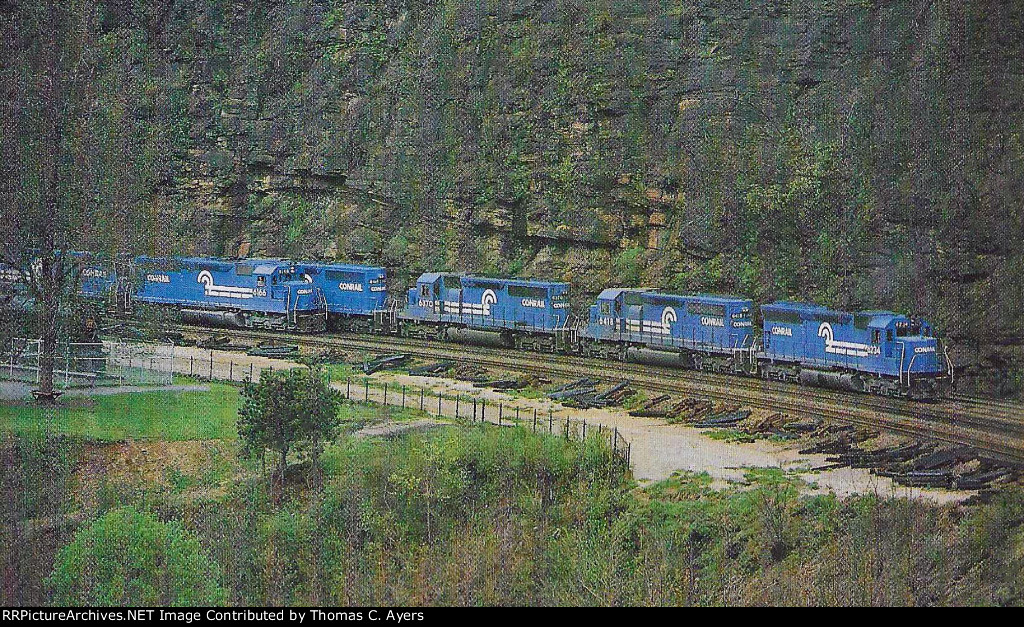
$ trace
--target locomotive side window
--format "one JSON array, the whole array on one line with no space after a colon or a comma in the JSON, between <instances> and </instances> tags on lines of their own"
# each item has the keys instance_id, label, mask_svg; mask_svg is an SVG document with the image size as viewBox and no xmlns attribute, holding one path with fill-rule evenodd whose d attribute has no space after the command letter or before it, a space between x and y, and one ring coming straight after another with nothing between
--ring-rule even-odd
<instances>
[{"instance_id":1,"label":"locomotive side window","mask_svg":"<svg viewBox=\"0 0 1024 627\"><path fill-rule=\"evenodd\" d=\"M599 306L600 313L603 315L611 315L611 308L610 303L606 302L602 302Z\"/></svg>"},{"instance_id":2,"label":"locomotive side window","mask_svg":"<svg viewBox=\"0 0 1024 627\"><path fill-rule=\"evenodd\" d=\"M420 298L430 298L430 284L422 284L420 287Z\"/></svg>"},{"instance_id":3,"label":"locomotive side window","mask_svg":"<svg viewBox=\"0 0 1024 627\"><path fill-rule=\"evenodd\" d=\"M266 284L266 277L264 276L258 276L256 282L258 287L264 287Z\"/></svg>"},{"instance_id":4,"label":"locomotive side window","mask_svg":"<svg viewBox=\"0 0 1024 627\"><path fill-rule=\"evenodd\" d=\"M875 344L879 344L881 340L881 330L876 329L872 331L872 343Z\"/></svg>"},{"instance_id":5,"label":"locomotive side window","mask_svg":"<svg viewBox=\"0 0 1024 627\"><path fill-rule=\"evenodd\" d=\"M725 309L724 305L711 304L697 301L691 301L686 304L687 311L690 315L699 316L712 316L721 317L725 315Z\"/></svg>"},{"instance_id":6,"label":"locomotive side window","mask_svg":"<svg viewBox=\"0 0 1024 627\"><path fill-rule=\"evenodd\" d=\"M508 291L509 295L516 298L523 298L544 299L547 295L547 290L544 288L532 286L508 285Z\"/></svg>"},{"instance_id":7,"label":"locomotive side window","mask_svg":"<svg viewBox=\"0 0 1024 627\"><path fill-rule=\"evenodd\" d=\"M893 331L891 330L887 330L886 334L886 338L887 342L892 342L894 338L893 337Z\"/></svg>"},{"instance_id":8,"label":"locomotive side window","mask_svg":"<svg viewBox=\"0 0 1024 627\"><path fill-rule=\"evenodd\" d=\"M798 312L785 311L769 310L764 313L765 320L771 322L782 322L792 324L802 324L802 319Z\"/></svg>"}]
</instances>

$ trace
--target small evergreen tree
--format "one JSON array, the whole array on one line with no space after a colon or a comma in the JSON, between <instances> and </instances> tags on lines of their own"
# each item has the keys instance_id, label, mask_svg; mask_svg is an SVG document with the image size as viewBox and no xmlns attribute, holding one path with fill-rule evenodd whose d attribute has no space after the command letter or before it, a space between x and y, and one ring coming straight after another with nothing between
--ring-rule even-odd
<instances>
[{"instance_id":1,"label":"small evergreen tree","mask_svg":"<svg viewBox=\"0 0 1024 627\"><path fill-rule=\"evenodd\" d=\"M47 582L54 604L61 606L179 606L220 605L226 603L226 593L219 583L221 573L202 548L197 537L175 522L163 523L150 514L129 507L112 510L78 531L72 541L58 552L53 571Z\"/></svg>"},{"instance_id":2,"label":"small evergreen tree","mask_svg":"<svg viewBox=\"0 0 1024 627\"><path fill-rule=\"evenodd\" d=\"M325 443L333 437L339 425L338 413L342 398L341 394L327 385L318 369L292 369L262 374L258 383L246 382L242 392L242 403L239 409L238 431L249 454L271 450L279 456L279 474L283 482L289 451L304 447L310 451L315 472L319 470L319 457Z\"/></svg>"}]
</instances>

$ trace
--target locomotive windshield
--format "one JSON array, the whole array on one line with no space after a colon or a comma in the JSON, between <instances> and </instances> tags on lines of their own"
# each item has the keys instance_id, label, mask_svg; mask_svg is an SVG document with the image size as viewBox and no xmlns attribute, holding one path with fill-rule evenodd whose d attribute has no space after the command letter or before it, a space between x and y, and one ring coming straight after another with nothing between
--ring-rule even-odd
<instances>
[{"instance_id":1,"label":"locomotive windshield","mask_svg":"<svg viewBox=\"0 0 1024 627\"><path fill-rule=\"evenodd\" d=\"M916 336L921 334L921 321L916 319L912 319L908 321L900 321L895 324L897 337Z\"/></svg>"}]
</instances>

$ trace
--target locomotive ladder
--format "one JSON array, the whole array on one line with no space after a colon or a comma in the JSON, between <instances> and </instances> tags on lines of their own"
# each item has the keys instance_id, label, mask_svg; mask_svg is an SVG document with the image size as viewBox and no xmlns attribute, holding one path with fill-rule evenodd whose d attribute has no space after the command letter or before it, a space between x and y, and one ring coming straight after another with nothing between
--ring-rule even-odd
<instances>
[{"instance_id":1,"label":"locomotive ladder","mask_svg":"<svg viewBox=\"0 0 1024 627\"><path fill-rule=\"evenodd\" d=\"M394 329L396 324L398 307L399 303L397 299L388 298L384 309L376 309L372 312L375 325L388 329Z\"/></svg>"},{"instance_id":2,"label":"locomotive ladder","mask_svg":"<svg viewBox=\"0 0 1024 627\"><path fill-rule=\"evenodd\" d=\"M576 345L579 337L580 332L585 325L583 318L580 318L571 312L569 312L562 324L555 329L556 345L560 348L570 348Z\"/></svg>"}]
</instances>

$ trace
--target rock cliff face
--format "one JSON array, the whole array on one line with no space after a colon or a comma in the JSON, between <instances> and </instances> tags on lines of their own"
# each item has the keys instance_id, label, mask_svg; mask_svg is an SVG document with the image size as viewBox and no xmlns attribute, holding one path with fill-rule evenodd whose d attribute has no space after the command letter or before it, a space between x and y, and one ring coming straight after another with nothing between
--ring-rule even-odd
<instances>
[{"instance_id":1,"label":"rock cliff face","mask_svg":"<svg viewBox=\"0 0 1024 627\"><path fill-rule=\"evenodd\" d=\"M100 99L111 104L134 188L154 226L147 248L160 252L315 256L385 264L397 272L396 284L427 268L563 278L591 293L611 283L745 293L757 299L802 298L848 308L891 308L925 314L957 347L958 360L1002 390L1020 388L1024 262L1019 243L1024 232L1024 7L1014 2L707 0L304 0L282 1L184 0L145 3L120 0L95 5L92 42L105 56Z\"/></svg>"}]
</instances>

